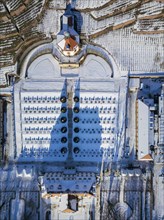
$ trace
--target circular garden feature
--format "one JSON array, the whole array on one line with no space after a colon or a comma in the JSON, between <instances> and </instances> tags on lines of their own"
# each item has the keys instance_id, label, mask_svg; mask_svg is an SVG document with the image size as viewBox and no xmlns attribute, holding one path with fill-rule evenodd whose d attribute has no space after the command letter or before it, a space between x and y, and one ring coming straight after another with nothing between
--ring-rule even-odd
<instances>
[{"instance_id":1,"label":"circular garden feature","mask_svg":"<svg viewBox=\"0 0 164 220\"><path fill-rule=\"evenodd\" d=\"M64 113L68 110L67 109L66 107L62 107L61 110L62 113Z\"/></svg>"},{"instance_id":2,"label":"circular garden feature","mask_svg":"<svg viewBox=\"0 0 164 220\"><path fill-rule=\"evenodd\" d=\"M75 133L78 133L79 132L79 128L77 127L75 127L74 130Z\"/></svg>"},{"instance_id":3,"label":"circular garden feature","mask_svg":"<svg viewBox=\"0 0 164 220\"><path fill-rule=\"evenodd\" d=\"M66 133L67 131L67 127L62 127L61 130L62 133Z\"/></svg>"},{"instance_id":4,"label":"circular garden feature","mask_svg":"<svg viewBox=\"0 0 164 220\"><path fill-rule=\"evenodd\" d=\"M78 143L80 140L80 138L78 137L74 137L73 141L76 143Z\"/></svg>"},{"instance_id":5,"label":"circular garden feature","mask_svg":"<svg viewBox=\"0 0 164 220\"><path fill-rule=\"evenodd\" d=\"M77 117L76 117L73 119L75 123L78 123L79 122L79 118Z\"/></svg>"},{"instance_id":6,"label":"circular garden feature","mask_svg":"<svg viewBox=\"0 0 164 220\"><path fill-rule=\"evenodd\" d=\"M76 113L79 113L79 108L78 107L74 107L73 111Z\"/></svg>"},{"instance_id":7,"label":"circular garden feature","mask_svg":"<svg viewBox=\"0 0 164 220\"><path fill-rule=\"evenodd\" d=\"M79 97L75 96L74 98L74 102L79 102Z\"/></svg>"},{"instance_id":8,"label":"circular garden feature","mask_svg":"<svg viewBox=\"0 0 164 220\"><path fill-rule=\"evenodd\" d=\"M62 143L66 143L67 142L67 138L66 137L62 137L61 140Z\"/></svg>"},{"instance_id":9,"label":"circular garden feature","mask_svg":"<svg viewBox=\"0 0 164 220\"><path fill-rule=\"evenodd\" d=\"M62 154L66 154L67 153L67 149L68 148L65 147L61 148L61 152Z\"/></svg>"},{"instance_id":10,"label":"circular garden feature","mask_svg":"<svg viewBox=\"0 0 164 220\"><path fill-rule=\"evenodd\" d=\"M74 153L77 154L81 151L80 150L78 147L75 147L73 150Z\"/></svg>"},{"instance_id":11,"label":"circular garden feature","mask_svg":"<svg viewBox=\"0 0 164 220\"><path fill-rule=\"evenodd\" d=\"M61 123L65 123L67 120L67 118L65 117L63 117L59 120L61 120Z\"/></svg>"},{"instance_id":12,"label":"circular garden feature","mask_svg":"<svg viewBox=\"0 0 164 220\"><path fill-rule=\"evenodd\" d=\"M66 102L66 97L64 96L63 95L60 99L61 102L64 103Z\"/></svg>"}]
</instances>

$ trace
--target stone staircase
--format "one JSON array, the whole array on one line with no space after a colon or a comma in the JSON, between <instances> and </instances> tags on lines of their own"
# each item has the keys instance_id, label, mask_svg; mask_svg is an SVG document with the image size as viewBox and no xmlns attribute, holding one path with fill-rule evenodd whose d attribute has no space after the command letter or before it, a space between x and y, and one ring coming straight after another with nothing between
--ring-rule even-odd
<instances>
[{"instance_id":1,"label":"stone staircase","mask_svg":"<svg viewBox=\"0 0 164 220\"><path fill-rule=\"evenodd\" d=\"M72 83L71 80L68 79L67 82L67 86L68 102L68 156L67 160L70 161L74 160L73 159L72 154L72 135L73 123L72 119L73 117L72 106L73 94L72 87L68 85L70 85Z\"/></svg>"}]
</instances>

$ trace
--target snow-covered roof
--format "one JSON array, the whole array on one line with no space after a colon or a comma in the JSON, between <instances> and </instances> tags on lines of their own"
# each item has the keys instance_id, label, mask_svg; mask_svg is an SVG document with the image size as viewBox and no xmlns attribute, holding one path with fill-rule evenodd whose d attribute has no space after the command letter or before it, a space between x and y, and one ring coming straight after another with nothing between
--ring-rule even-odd
<instances>
[{"instance_id":1,"label":"snow-covered roof","mask_svg":"<svg viewBox=\"0 0 164 220\"><path fill-rule=\"evenodd\" d=\"M78 43L71 37L67 38L65 38L58 43L58 45L62 50L71 51L75 50L75 49L78 45Z\"/></svg>"},{"instance_id":2,"label":"snow-covered roof","mask_svg":"<svg viewBox=\"0 0 164 220\"><path fill-rule=\"evenodd\" d=\"M151 155L149 154L146 155L139 159L141 160L152 161L153 159Z\"/></svg>"},{"instance_id":3,"label":"snow-covered roof","mask_svg":"<svg viewBox=\"0 0 164 220\"><path fill-rule=\"evenodd\" d=\"M138 144L138 159L140 159L149 154L149 137L150 133L149 130L149 126L150 122L149 121L150 113L149 106L148 106L143 102L140 100L138 100L137 109L138 109L137 124Z\"/></svg>"}]
</instances>

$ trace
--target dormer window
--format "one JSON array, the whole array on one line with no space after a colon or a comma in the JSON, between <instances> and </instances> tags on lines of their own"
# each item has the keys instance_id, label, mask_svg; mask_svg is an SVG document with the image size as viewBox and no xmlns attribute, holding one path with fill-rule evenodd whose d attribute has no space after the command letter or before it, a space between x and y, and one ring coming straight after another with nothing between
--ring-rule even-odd
<instances>
[{"instance_id":1,"label":"dormer window","mask_svg":"<svg viewBox=\"0 0 164 220\"><path fill-rule=\"evenodd\" d=\"M68 44L70 43L66 44L66 50L70 50L70 44Z\"/></svg>"}]
</instances>

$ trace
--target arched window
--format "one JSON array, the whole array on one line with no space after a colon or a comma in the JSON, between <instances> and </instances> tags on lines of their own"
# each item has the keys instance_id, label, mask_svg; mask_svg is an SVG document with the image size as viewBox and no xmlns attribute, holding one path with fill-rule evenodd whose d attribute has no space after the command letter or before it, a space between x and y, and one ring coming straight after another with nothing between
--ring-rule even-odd
<instances>
[{"instance_id":1,"label":"arched window","mask_svg":"<svg viewBox=\"0 0 164 220\"><path fill-rule=\"evenodd\" d=\"M47 211L46 212L46 216L45 220L51 220L51 211L49 210Z\"/></svg>"}]
</instances>

